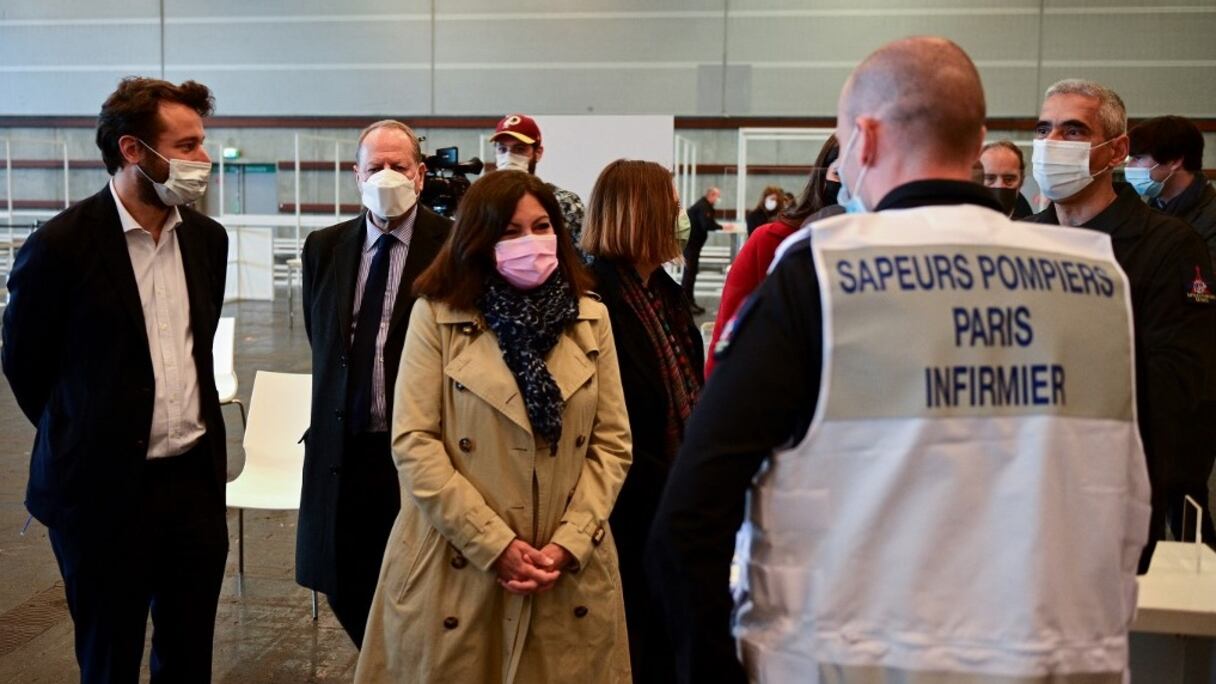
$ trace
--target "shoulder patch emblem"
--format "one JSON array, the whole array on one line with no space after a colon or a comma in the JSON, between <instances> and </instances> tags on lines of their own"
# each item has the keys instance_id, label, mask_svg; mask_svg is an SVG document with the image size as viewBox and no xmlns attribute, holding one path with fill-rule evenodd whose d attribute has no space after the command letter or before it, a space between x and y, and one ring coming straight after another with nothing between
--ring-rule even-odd
<instances>
[{"instance_id":1,"label":"shoulder patch emblem","mask_svg":"<svg viewBox=\"0 0 1216 684\"><path fill-rule=\"evenodd\" d=\"M1199 265L1194 267L1194 278L1191 282L1188 290L1186 294L1187 299L1198 304L1209 304L1216 300L1216 296L1203 277Z\"/></svg>"},{"instance_id":2,"label":"shoulder patch emblem","mask_svg":"<svg viewBox=\"0 0 1216 684\"><path fill-rule=\"evenodd\" d=\"M758 298L755 294L747 298L732 317L725 323L721 334L712 352L715 360L723 359L729 352L733 338L737 333L741 325L745 322Z\"/></svg>"}]
</instances>

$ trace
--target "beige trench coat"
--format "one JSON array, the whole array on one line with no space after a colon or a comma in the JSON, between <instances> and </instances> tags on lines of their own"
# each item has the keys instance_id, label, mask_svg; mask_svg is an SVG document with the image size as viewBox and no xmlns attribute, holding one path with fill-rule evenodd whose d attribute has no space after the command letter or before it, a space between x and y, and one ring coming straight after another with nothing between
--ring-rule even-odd
<instances>
[{"instance_id":1,"label":"beige trench coat","mask_svg":"<svg viewBox=\"0 0 1216 684\"><path fill-rule=\"evenodd\" d=\"M564 400L562 435L555 450L534 438L517 383L503 360L496 338L478 315L420 299L412 312L396 387L393 423L393 452L402 489L402 509L390 535L356 673L356 682L614 682L630 682L630 665L616 550L607 522L630 462L631 440L610 323L605 306L586 296L580 303L579 320L562 335L546 361ZM525 597L511 594L497 585L493 562L516 536L538 548L555 541L573 554L578 568L567 569L549 592Z\"/></svg>"}]
</instances>

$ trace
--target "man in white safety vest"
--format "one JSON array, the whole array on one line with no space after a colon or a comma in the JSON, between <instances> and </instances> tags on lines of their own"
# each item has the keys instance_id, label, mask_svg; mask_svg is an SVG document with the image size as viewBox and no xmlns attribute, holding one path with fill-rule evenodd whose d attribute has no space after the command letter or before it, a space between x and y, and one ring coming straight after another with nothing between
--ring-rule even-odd
<instances>
[{"instance_id":1,"label":"man in white safety vest","mask_svg":"<svg viewBox=\"0 0 1216 684\"><path fill-rule=\"evenodd\" d=\"M952 41L923 37L900 40L874 52L853 72L840 97L836 135L840 142L841 202L851 213L812 224L790 238L766 282L735 318L716 349L716 371L694 412L657 516L650 540L652 579L669 615L681 681L842 682L933 684L1119 683L1128 665L1128 627L1135 609L1135 563L1148 535L1149 485L1136 423L1129 287L1104 233L1011 223L985 188L967 182L984 137L985 105L981 81L972 60ZM728 580L735 534L746 510L752 536L742 569L746 590L733 619Z\"/></svg>"}]
</instances>

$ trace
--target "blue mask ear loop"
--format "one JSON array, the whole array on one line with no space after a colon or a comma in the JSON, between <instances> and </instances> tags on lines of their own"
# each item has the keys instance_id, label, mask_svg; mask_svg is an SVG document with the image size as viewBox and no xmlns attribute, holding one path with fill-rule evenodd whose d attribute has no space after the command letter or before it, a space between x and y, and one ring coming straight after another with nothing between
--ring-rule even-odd
<instances>
[{"instance_id":1,"label":"blue mask ear loop","mask_svg":"<svg viewBox=\"0 0 1216 684\"><path fill-rule=\"evenodd\" d=\"M837 200L838 204L844 208L847 213L864 213L868 211L859 193L868 168L863 166L857 180L857 186L855 190L850 190L843 176L843 166L851 151L859 133L859 125L855 124L854 128L842 154L839 158L839 163L837 167L837 175L840 179L841 189L838 193Z\"/></svg>"}]
</instances>

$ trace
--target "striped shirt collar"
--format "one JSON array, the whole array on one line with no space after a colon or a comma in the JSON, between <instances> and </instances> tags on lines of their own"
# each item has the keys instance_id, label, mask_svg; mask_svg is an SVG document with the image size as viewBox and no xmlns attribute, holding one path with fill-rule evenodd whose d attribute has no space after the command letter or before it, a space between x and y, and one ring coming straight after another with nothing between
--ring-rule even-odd
<instances>
[{"instance_id":1,"label":"striped shirt collar","mask_svg":"<svg viewBox=\"0 0 1216 684\"><path fill-rule=\"evenodd\" d=\"M419 209L415 206L404 221L389 233L408 248ZM364 252L374 251L376 242L384 232L372 223L369 212L365 216L366 226Z\"/></svg>"}]
</instances>

